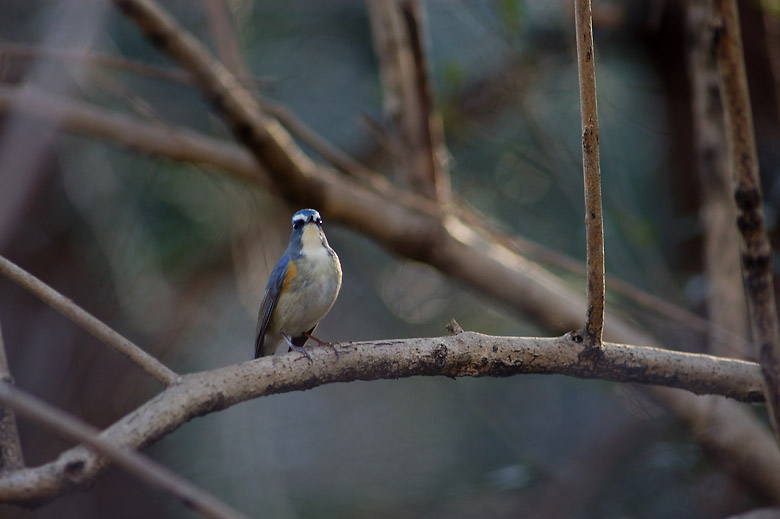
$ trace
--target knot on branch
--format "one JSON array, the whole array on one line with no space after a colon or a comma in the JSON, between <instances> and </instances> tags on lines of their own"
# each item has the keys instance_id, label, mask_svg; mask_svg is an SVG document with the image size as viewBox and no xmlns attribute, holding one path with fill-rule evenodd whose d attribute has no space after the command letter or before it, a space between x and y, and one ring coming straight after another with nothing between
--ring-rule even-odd
<instances>
[{"instance_id":1,"label":"knot on branch","mask_svg":"<svg viewBox=\"0 0 780 519\"><path fill-rule=\"evenodd\" d=\"M67 463L64 469L64 473L67 478L72 482L77 484L82 482L84 475L85 464L82 460L78 460Z\"/></svg>"},{"instance_id":2,"label":"knot on branch","mask_svg":"<svg viewBox=\"0 0 780 519\"><path fill-rule=\"evenodd\" d=\"M447 347L443 344L439 344L437 348L432 352L432 356L437 367L442 367L445 365L447 356L448 355L448 351Z\"/></svg>"},{"instance_id":3,"label":"knot on branch","mask_svg":"<svg viewBox=\"0 0 780 519\"><path fill-rule=\"evenodd\" d=\"M582 363L586 362L591 363L596 363L602 361L605 355L604 349L600 342L588 338L583 330L578 330L574 331L570 331L565 336L571 341L582 348L577 356L578 362Z\"/></svg>"},{"instance_id":4,"label":"knot on branch","mask_svg":"<svg viewBox=\"0 0 780 519\"><path fill-rule=\"evenodd\" d=\"M464 330L453 317L446 326L446 328L452 336L458 335L464 333Z\"/></svg>"}]
</instances>

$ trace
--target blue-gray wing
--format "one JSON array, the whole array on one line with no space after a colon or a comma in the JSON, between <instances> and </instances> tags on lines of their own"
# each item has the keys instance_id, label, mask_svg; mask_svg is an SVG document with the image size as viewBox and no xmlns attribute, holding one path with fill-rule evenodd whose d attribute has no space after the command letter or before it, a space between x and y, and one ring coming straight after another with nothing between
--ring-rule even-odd
<instances>
[{"instance_id":1,"label":"blue-gray wing","mask_svg":"<svg viewBox=\"0 0 780 519\"><path fill-rule=\"evenodd\" d=\"M260 306L256 331L255 352L254 359L258 358L264 355L263 348L264 339L276 304L287 277L290 262L289 257L285 254L276 265L271 274L265 290L264 296Z\"/></svg>"}]
</instances>

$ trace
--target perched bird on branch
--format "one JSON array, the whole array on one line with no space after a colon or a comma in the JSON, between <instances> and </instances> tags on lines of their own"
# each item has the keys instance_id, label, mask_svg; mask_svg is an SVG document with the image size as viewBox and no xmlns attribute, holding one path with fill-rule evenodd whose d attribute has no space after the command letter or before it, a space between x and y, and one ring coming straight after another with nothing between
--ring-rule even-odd
<instances>
[{"instance_id":1,"label":"perched bird on branch","mask_svg":"<svg viewBox=\"0 0 780 519\"><path fill-rule=\"evenodd\" d=\"M318 324L330 310L336 300L341 286L342 272L338 256L329 245L323 230L321 216L315 209L302 209L292 216L292 232L288 246L270 275L259 311L255 344L255 358L274 354L283 340L292 349L310 357L303 346L309 338L319 343L323 342L311 335Z\"/></svg>"}]
</instances>

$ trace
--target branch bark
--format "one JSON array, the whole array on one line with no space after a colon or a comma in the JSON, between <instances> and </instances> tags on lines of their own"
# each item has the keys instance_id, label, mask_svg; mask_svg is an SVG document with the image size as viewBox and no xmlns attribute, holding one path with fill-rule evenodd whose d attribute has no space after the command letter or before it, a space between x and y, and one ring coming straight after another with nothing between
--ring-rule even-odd
<instances>
[{"instance_id":1,"label":"branch bark","mask_svg":"<svg viewBox=\"0 0 780 519\"><path fill-rule=\"evenodd\" d=\"M0 400L5 406L14 409L22 415L51 429L63 437L86 445L93 450L142 480L174 497L203 516L214 519L246 519L247 516L243 515L178 475L136 451L119 448L107 439L100 437L97 429L75 418L60 410L8 385L0 385ZM80 466L71 463L68 476L72 476L80 471Z\"/></svg>"},{"instance_id":2,"label":"branch bark","mask_svg":"<svg viewBox=\"0 0 780 519\"><path fill-rule=\"evenodd\" d=\"M764 378L768 412L776 439L780 440L780 340L772 275L772 249L766 231L763 213L761 190L751 108L745 70L736 0L714 0L713 7L717 25L713 33L713 41L721 77L724 100L736 204L738 213L737 223L741 237L742 265L752 326L753 338L759 349L759 360Z\"/></svg>"},{"instance_id":3,"label":"branch bark","mask_svg":"<svg viewBox=\"0 0 780 519\"><path fill-rule=\"evenodd\" d=\"M586 348L568 335L556 338L520 338L487 336L471 332L465 332L454 336L341 344L335 353L330 347L309 349L313 363L296 353L260 359L218 369L183 376L180 383L170 387L104 431L100 437L121 449L140 449L161 438L194 417L221 410L249 399L297 390L304 390L330 383L360 380L393 379L420 375L458 377L509 376L526 373L557 374L625 382L649 383L682 388L698 393L715 393L746 402L760 401L762 397L760 369L755 363L644 347L605 343L603 359L597 364L580 359ZM54 462L0 476L0 500L5 502L34 503L89 483L108 466L109 460L82 447L77 447L64 453Z\"/></svg>"},{"instance_id":4,"label":"branch bark","mask_svg":"<svg viewBox=\"0 0 780 519\"><path fill-rule=\"evenodd\" d=\"M0 473L14 471L24 467L24 459L17 427L15 414L12 408L8 407L0 406ZM2 329L0 329L0 388L4 386L13 386L14 382L9 369L3 340Z\"/></svg>"},{"instance_id":5,"label":"branch bark","mask_svg":"<svg viewBox=\"0 0 780 519\"><path fill-rule=\"evenodd\" d=\"M103 343L126 357L163 385L168 386L174 385L179 380L179 376L145 351L87 312L73 302L38 279L0 255L0 273L18 285L27 290L60 313L69 319Z\"/></svg>"},{"instance_id":6,"label":"branch bark","mask_svg":"<svg viewBox=\"0 0 780 519\"><path fill-rule=\"evenodd\" d=\"M601 345L604 325L605 285L603 226L601 195L601 181L599 151L599 132L592 24L591 0L574 0L575 24L581 118L583 165L585 200L585 219L587 250L587 297L588 301L586 319L583 334L586 346L598 349Z\"/></svg>"}]
</instances>

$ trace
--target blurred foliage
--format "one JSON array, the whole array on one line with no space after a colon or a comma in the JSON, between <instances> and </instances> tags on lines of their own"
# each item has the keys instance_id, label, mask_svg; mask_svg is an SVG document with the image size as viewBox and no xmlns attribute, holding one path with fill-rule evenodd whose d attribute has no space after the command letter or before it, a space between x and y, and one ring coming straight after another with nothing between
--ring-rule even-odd
<instances>
[{"instance_id":1,"label":"blurred foliage","mask_svg":"<svg viewBox=\"0 0 780 519\"><path fill-rule=\"evenodd\" d=\"M633 389L558 377L527 376L493 380L413 379L337 385L260 399L191 422L148 450L155 458L252 516L275 517L553 517L534 508L546 491L574 477L602 482L563 517L714 517L745 508L755 502L706 459L687 433ZM24 209L23 223L2 251L159 356L174 369L188 373L250 359L255 315L267 274L285 245L292 211L273 195L201 168L133 154L81 137L60 135L43 151L50 159L39 170ZM578 92L570 6L563 1L426 1L430 71L444 118L454 191L460 199L502 227L574 258L584 257ZM667 6L655 26L651 2L596 2L596 35L607 272L687 308L702 310L704 291L690 288L701 279L693 172L669 151L686 139L685 114L673 112L671 99L688 93L670 90L667 76L678 71L660 58L679 39L680 6ZM230 0L229 4L249 74L259 79L257 95L284 104L328 141L389 176L393 168L361 120L383 121L381 89L364 4L353 0L323 2ZM330 224L325 213L326 231L344 266L344 287L339 300L317 335L335 341L438 335L452 316L465 328L498 335L535 335L547 332L452 282L429 267L394 258L362 236ZM93 344L3 281L0 308L12 369L19 384L99 423L109 423L142 401L155 387L123 360ZM70 95L119 111L229 139L229 133L188 84L92 66L84 60L24 60L7 57L6 83L53 77ZM147 64L170 65L120 14L110 9L84 17L92 3L3 0L0 19L4 42L69 48L69 35L93 23L80 47ZM113 471L87 492L57 500L35 512L0 508L9 517L88 517L189 516L189 512ZM642 318L646 311L621 303L622 312L673 345L700 347L683 325ZM199 1L163 1L186 28L212 46L210 23ZM780 158L768 139L759 139L770 186L780 170ZM25 450L34 452L52 439L22 423ZM624 450L603 441L624 434L632 439ZM0 185L27 179L0 170ZM566 273L567 281L584 290L583 279ZM0 154L26 152L7 148L0 139ZM14 120L8 116L2 128L6 135ZM86 396L84 378L95 377Z\"/></svg>"}]
</instances>

